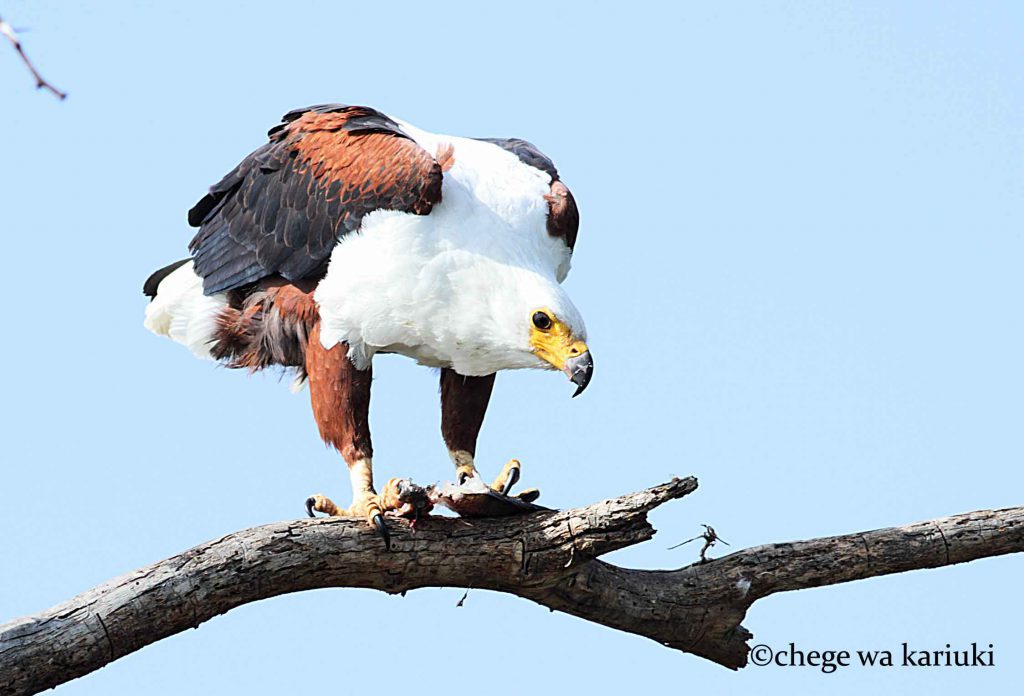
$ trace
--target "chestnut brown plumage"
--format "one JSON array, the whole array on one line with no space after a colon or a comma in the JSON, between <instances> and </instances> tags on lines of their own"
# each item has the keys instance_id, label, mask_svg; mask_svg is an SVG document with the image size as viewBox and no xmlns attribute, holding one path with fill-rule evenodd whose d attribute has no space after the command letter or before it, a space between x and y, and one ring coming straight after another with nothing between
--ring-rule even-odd
<instances>
[{"instance_id":1,"label":"chestnut brown plumage","mask_svg":"<svg viewBox=\"0 0 1024 696\"><path fill-rule=\"evenodd\" d=\"M202 278L206 294L235 289L276 274L292 281L323 274L328 259L339 238L358 229L363 216L381 208L426 216L441 199L442 166L386 116L368 107L328 105L287 113L282 124L269 131L270 142L248 156L209 191L189 212L189 224L200 228L190 245L197 274Z\"/></svg>"},{"instance_id":2,"label":"chestnut brown plumage","mask_svg":"<svg viewBox=\"0 0 1024 696\"><path fill-rule=\"evenodd\" d=\"M319 324L313 326L306 358L306 371L309 377L311 406L322 439L338 450L348 463L372 457L372 446L369 425L369 408L372 377L372 369L357 370L347 356L348 347L340 343L329 349L324 348L319 340Z\"/></svg>"}]
</instances>

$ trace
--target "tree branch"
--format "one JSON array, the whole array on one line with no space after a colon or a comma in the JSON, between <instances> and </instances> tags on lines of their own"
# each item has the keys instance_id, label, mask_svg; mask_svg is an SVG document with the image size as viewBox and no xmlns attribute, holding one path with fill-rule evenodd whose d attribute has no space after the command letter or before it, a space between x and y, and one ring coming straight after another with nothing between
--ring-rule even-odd
<instances>
[{"instance_id":1,"label":"tree branch","mask_svg":"<svg viewBox=\"0 0 1024 696\"><path fill-rule=\"evenodd\" d=\"M58 99L63 100L67 98L67 93L60 90L44 79L35 67L28 57L23 48L17 33L12 26L0 17L0 34L8 39L24 63L31 73L36 82L37 89L46 89L55 95Z\"/></svg>"},{"instance_id":2,"label":"tree branch","mask_svg":"<svg viewBox=\"0 0 1024 696\"><path fill-rule=\"evenodd\" d=\"M46 611L0 625L0 692L14 694L34 693L91 672L146 645L194 626L242 604L286 593L322 587L366 587L396 593L427 586L473 587L507 592L597 623L633 633L734 669L745 666L750 634L740 623L751 603L770 594L1024 551L1024 508L977 512L858 534L756 547L673 571L629 570L594 559L602 554L650 539L655 532L645 517L652 508L696 490L696 479L688 478L573 510L542 512L511 518L474 520L443 518L421 519L414 532L405 521L391 520L393 551L384 553L379 538L360 521L335 518L274 523L237 532L110 581Z\"/></svg>"}]
</instances>

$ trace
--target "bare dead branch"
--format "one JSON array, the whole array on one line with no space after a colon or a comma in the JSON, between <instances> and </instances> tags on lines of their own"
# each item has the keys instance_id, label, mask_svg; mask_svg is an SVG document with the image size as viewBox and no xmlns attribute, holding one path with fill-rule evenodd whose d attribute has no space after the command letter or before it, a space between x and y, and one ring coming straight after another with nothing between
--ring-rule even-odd
<instances>
[{"instance_id":1,"label":"bare dead branch","mask_svg":"<svg viewBox=\"0 0 1024 696\"><path fill-rule=\"evenodd\" d=\"M7 38L31 73L36 82L36 88L48 90L61 100L65 100L68 94L60 90L44 79L30 60L24 50L17 33L12 26L0 16L0 34Z\"/></svg>"},{"instance_id":2,"label":"bare dead branch","mask_svg":"<svg viewBox=\"0 0 1024 696\"><path fill-rule=\"evenodd\" d=\"M239 605L282 594L322 587L367 587L398 594L420 587L470 587L507 592L596 623L650 638L668 647L695 654L735 670L746 664L750 634L740 623L751 603L776 592L807 588L1024 551L1024 507L975 512L871 532L756 547L673 571L630 570L596 560L596 556L652 538L654 531L646 519L650 509L696 490L697 480L688 478L573 510L541 512L513 518L471 520L446 518L421 519L413 532L405 521L390 521L394 549L386 554L379 538L360 521L335 518L281 522L239 531L110 581L46 611L0 625L0 693L31 694L91 672L146 645L200 624Z\"/></svg>"}]
</instances>

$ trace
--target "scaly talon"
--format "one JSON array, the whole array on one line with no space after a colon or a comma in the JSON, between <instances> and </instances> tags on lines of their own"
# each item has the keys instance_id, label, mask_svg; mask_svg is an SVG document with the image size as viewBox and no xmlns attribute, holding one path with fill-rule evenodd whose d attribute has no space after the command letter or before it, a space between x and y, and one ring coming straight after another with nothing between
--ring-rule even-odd
<instances>
[{"instance_id":1,"label":"scaly talon","mask_svg":"<svg viewBox=\"0 0 1024 696\"><path fill-rule=\"evenodd\" d=\"M521 503L532 504L541 494L537 489L530 489L513 496L509 493L521 478L521 462L513 457L502 468L499 474L489 486L480 481L471 453L462 449L450 449L449 454L456 467L456 488L463 489L455 494L481 497L481 493L489 493L493 499L501 498L506 499L491 508L495 510L507 510ZM473 516L486 516L484 508L475 508L457 503L449 504L451 496L442 494L432 502L445 501L444 505L462 514ZM497 514L510 514L506 512Z\"/></svg>"},{"instance_id":2,"label":"scaly talon","mask_svg":"<svg viewBox=\"0 0 1024 696\"><path fill-rule=\"evenodd\" d=\"M468 464L464 464L457 466L456 472L457 482L459 485L463 485L468 478L477 477L477 471L475 467L472 463Z\"/></svg>"},{"instance_id":3,"label":"scaly talon","mask_svg":"<svg viewBox=\"0 0 1024 696\"><path fill-rule=\"evenodd\" d=\"M378 531L385 543L386 550L390 550L390 535L385 522L382 508L376 493L371 490L358 494L351 507L347 509L338 508L335 503L325 496L319 494L309 497L305 502L307 514L311 517L315 517L314 511L323 513L332 517L343 516L364 518L370 526Z\"/></svg>"},{"instance_id":4,"label":"scaly talon","mask_svg":"<svg viewBox=\"0 0 1024 696\"><path fill-rule=\"evenodd\" d=\"M305 503L307 514L311 517L315 517L314 511L323 513L329 516L339 516L345 514L344 510L340 509L328 498L321 494L317 494L308 498Z\"/></svg>"},{"instance_id":5,"label":"scaly talon","mask_svg":"<svg viewBox=\"0 0 1024 696\"><path fill-rule=\"evenodd\" d=\"M348 510L348 516L360 516L367 520L367 523L379 533L385 543L386 550L391 550L390 535L384 520L384 514L379 497L372 489L359 494L353 504Z\"/></svg>"},{"instance_id":6,"label":"scaly talon","mask_svg":"<svg viewBox=\"0 0 1024 696\"><path fill-rule=\"evenodd\" d=\"M540 489L532 488L520 492L515 497L527 503L532 503L540 497Z\"/></svg>"},{"instance_id":7,"label":"scaly talon","mask_svg":"<svg viewBox=\"0 0 1024 696\"><path fill-rule=\"evenodd\" d=\"M520 475L521 463L516 459L510 459L504 466L499 474L491 485L491 489L507 496L512 488L519 479Z\"/></svg>"}]
</instances>

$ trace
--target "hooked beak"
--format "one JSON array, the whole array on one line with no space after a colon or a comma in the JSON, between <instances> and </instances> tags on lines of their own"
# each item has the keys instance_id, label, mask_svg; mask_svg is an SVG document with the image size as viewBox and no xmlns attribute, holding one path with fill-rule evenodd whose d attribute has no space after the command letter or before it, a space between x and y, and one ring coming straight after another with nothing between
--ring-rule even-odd
<instances>
[{"instance_id":1,"label":"hooked beak","mask_svg":"<svg viewBox=\"0 0 1024 696\"><path fill-rule=\"evenodd\" d=\"M562 370L578 388L573 395L573 398L580 395L586 388L590 382L593 372L593 360L590 351L588 350L579 355L568 359L564 363Z\"/></svg>"}]
</instances>

